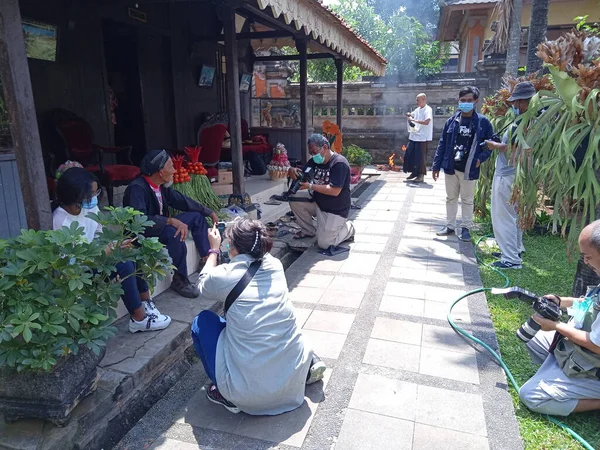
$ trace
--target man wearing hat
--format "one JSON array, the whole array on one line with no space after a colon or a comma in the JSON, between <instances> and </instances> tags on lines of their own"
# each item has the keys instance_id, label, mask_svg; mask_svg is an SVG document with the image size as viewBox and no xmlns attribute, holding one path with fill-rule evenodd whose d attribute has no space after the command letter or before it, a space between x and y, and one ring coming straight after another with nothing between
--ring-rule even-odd
<instances>
[{"instance_id":1,"label":"man wearing hat","mask_svg":"<svg viewBox=\"0 0 600 450\"><path fill-rule=\"evenodd\" d=\"M491 213L494 235L501 252L493 255L500 258L493 266L502 269L522 269L522 254L525 250L522 241L523 232L518 223L518 217L516 207L510 201L516 170L508 161L506 153L508 149L509 134L514 133L519 115L527 110L531 99L536 93L535 88L531 82L526 81L516 84L508 100L512 103L512 108L515 115L515 123L503 134L502 144L491 141L485 141L491 149L498 149L499 153L496 159L495 172L492 186ZM511 141L514 143L514 136Z\"/></svg>"},{"instance_id":2,"label":"man wearing hat","mask_svg":"<svg viewBox=\"0 0 600 450\"><path fill-rule=\"evenodd\" d=\"M140 166L142 175L130 183L124 194L123 206L131 207L145 214L155 224L151 227L147 228L145 234L149 237L158 237L161 243L165 245L176 269L171 287L176 292L184 297L195 298L199 296L198 286L192 285L188 278L186 238L190 233L200 254L203 258L209 254L208 227L205 217L210 217L214 222L218 222L218 217L214 211L187 197L171 187L175 170L171 158L166 150L153 150L145 155ZM185 212L175 217L169 217L169 207Z\"/></svg>"}]
</instances>

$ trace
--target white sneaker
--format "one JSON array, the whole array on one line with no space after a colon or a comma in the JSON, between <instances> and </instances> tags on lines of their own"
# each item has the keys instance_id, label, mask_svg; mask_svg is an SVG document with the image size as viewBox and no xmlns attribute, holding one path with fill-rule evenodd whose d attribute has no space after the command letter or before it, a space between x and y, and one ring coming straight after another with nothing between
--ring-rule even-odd
<instances>
[{"instance_id":1,"label":"white sneaker","mask_svg":"<svg viewBox=\"0 0 600 450\"><path fill-rule=\"evenodd\" d=\"M151 299L146 301L142 301L146 314L151 314L160 315L159 311L156 307L153 301Z\"/></svg>"},{"instance_id":2,"label":"white sneaker","mask_svg":"<svg viewBox=\"0 0 600 450\"><path fill-rule=\"evenodd\" d=\"M160 314L146 314L146 317L141 321L135 321L132 316L130 319L129 326L129 330L131 333L135 333L139 331L156 331L164 329L168 327L171 322L171 317L164 315Z\"/></svg>"}]
</instances>

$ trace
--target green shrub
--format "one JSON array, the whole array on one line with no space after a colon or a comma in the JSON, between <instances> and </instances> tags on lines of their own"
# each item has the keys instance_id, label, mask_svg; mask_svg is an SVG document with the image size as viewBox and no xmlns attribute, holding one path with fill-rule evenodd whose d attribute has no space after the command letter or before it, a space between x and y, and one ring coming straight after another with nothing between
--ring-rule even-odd
<instances>
[{"instance_id":1,"label":"green shrub","mask_svg":"<svg viewBox=\"0 0 600 450\"><path fill-rule=\"evenodd\" d=\"M77 224L54 231L22 230L21 235L9 240L0 240L0 368L50 371L62 356L78 353L80 346L86 346L98 354L108 338L114 335L115 329L110 326L116 315L115 307L123 291L119 280L112 278L117 263L130 260L138 265L136 274L147 280L150 286L154 285L157 278L164 278L170 267L170 258L157 238L145 238L141 233L152 223L141 213L130 208L107 208L106 211L91 217L103 226L103 232L90 243L85 242L82 228L77 228ZM123 240L138 235L134 245L122 249Z\"/></svg>"},{"instance_id":2,"label":"green shrub","mask_svg":"<svg viewBox=\"0 0 600 450\"><path fill-rule=\"evenodd\" d=\"M350 164L357 165L361 167L367 166L372 163L372 158L371 154L362 148L354 144L349 145L344 147L342 153L343 157L344 155Z\"/></svg>"}]
</instances>

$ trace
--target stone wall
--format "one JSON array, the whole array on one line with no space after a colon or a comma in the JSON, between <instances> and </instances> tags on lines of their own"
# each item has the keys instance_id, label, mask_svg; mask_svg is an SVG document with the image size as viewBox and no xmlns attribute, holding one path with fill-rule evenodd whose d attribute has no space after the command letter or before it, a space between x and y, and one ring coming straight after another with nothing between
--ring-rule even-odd
<instances>
[{"instance_id":1,"label":"stone wall","mask_svg":"<svg viewBox=\"0 0 600 450\"><path fill-rule=\"evenodd\" d=\"M427 94L428 102L434 112L434 140L429 146L429 160L433 157L434 150L446 120L454 113L459 90L466 85L476 85L481 91L480 99L489 94L488 80L484 78L460 78L418 83L400 84L388 82L370 81L344 84L343 105L343 122L342 127L344 144L353 143L370 151L376 162L386 162L391 153L401 154L401 146L408 142L408 131L404 114L416 107L415 98L421 92ZM320 130L324 120L336 121L336 83L316 83L309 85L309 107L312 107L312 117L309 109L309 117L315 130ZM292 84L287 90L290 98L299 98L299 84Z\"/></svg>"}]
</instances>

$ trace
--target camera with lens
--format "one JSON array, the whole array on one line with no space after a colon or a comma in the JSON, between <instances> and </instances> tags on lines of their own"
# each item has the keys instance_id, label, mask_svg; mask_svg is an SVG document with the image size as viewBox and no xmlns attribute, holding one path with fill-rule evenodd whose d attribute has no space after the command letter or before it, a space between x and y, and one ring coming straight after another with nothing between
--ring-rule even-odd
<instances>
[{"instance_id":1,"label":"camera with lens","mask_svg":"<svg viewBox=\"0 0 600 450\"><path fill-rule=\"evenodd\" d=\"M492 294L502 294L508 299L518 298L520 300L531 304L534 311L541 316L552 321L557 322L561 319L562 313L559 306L553 301L546 297L539 297L535 294L518 287L513 287L505 289L492 289ZM530 341L541 328L541 325L534 320L532 316L517 330L516 334L519 339L526 343Z\"/></svg>"},{"instance_id":2,"label":"camera with lens","mask_svg":"<svg viewBox=\"0 0 600 450\"><path fill-rule=\"evenodd\" d=\"M491 151L491 150L485 141L484 141L479 144L481 152L482 151ZM488 140L499 143L501 142L501 139L498 133L497 133L493 135L488 139Z\"/></svg>"},{"instance_id":3,"label":"camera with lens","mask_svg":"<svg viewBox=\"0 0 600 450\"><path fill-rule=\"evenodd\" d=\"M312 166L305 167L300 176L298 176L296 180L293 181L288 190L283 196L283 197L287 198L291 196L296 194L300 188L301 183L308 182L312 181L314 177L314 167Z\"/></svg>"},{"instance_id":4,"label":"camera with lens","mask_svg":"<svg viewBox=\"0 0 600 450\"><path fill-rule=\"evenodd\" d=\"M465 156L466 152L465 150L465 146L461 145L456 145L455 144L454 149L455 154L454 159L455 162L459 162L463 160Z\"/></svg>"}]
</instances>

